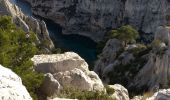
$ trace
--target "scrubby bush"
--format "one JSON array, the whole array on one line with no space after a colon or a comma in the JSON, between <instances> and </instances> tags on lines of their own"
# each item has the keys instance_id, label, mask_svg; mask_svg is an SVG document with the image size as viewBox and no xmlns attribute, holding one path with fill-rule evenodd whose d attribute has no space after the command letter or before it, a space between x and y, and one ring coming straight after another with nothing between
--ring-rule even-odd
<instances>
[{"instance_id":1,"label":"scrubby bush","mask_svg":"<svg viewBox=\"0 0 170 100\"><path fill-rule=\"evenodd\" d=\"M64 88L58 96L58 97L65 98L75 99L82 100L114 100L112 99L111 99L107 93L101 92L87 91L83 91L78 89L67 87L68 88Z\"/></svg>"},{"instance_id":2,"label":"scrubby bush","mask_svg":"<svg viewBox=\"0 0 170 100\"><path fill-rule=\"evenodd\" d=\"M15 24L12 23L12 21L11 17L7 16L0 16L0 64L7 67L11 69L20 76L23 82L23 83L26 87L31 95L34 99L37 99L37 95L38 89L43 80L43 75L34 71L33 70L33 63L30 59L38 52L38 49L35 44L36 43L36 39L35 34L31 32L29 33L30 37L28 38L26 38L26 33L22 30L16 27Z\"/></svg>"}]
</instances>

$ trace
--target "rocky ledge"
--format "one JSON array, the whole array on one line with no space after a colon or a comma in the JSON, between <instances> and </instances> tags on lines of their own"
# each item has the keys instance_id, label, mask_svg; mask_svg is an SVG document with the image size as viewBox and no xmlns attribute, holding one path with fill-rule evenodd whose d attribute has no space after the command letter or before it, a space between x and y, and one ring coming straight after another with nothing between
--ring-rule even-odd
<instances>
[{"instance_id":1,"label":"rocky ledge","mask_svg":"<svg viewBox=\"0 0 170 100\"><path fill-rule=\"evenodd\" d=\"M4 67L0 65L0 100L32 100L31 96L29 94L24 85L22 85L22 81L21 78L9 69Z\"/></svg>"},{"instance_id":2,"label":"rocky ledge","mask_svg":"<svg viewBox=\"0 0 170 100\"><path fill-rule=\"evenodd\" d=\"M39 72L43 72L45 74L45 78L46 77L42 87L43 87L42 90L46 95L51 96L57 94L61 88L62 89L64 87L70 87L82 90L95 91L105 91L104 84L103 86L102 82L96 73L88 70L88 65L78 54L71 52L67 52L63 54L44 55L36 55L32 58L32 62L33 60L35 66L35 70Z\"/></svg>"},{"instance_id":3,"label":"rocky ledge","mask_svg":"<svg viewBox=\"0 0 170 100\"><path fill-rule=\"evenodd\" d=\"M114 91L114 92L108 95L112 98L116 98L116 100L129 100L128 91L122 86L117 84L113 85L110 85L105 88L102 82L96 73L92 71L89 71L88 66L84 59L81 58L78 54L71 52L67 52L63 54L43 55L35 55L32 59L33 63L34 61L35 70L39 72L43 72L45 75L45 79L41 88L41 89L45 95L46 94L49 97L53 97L54 99L55 100L56 95L60 93L60 92L63 88L72 87L73 89L77 89L81 90L97 92L106 92L106 88L107 89ZM57 98L56 98L57 100L59 99Z\"/></svg>"}]
</instances>

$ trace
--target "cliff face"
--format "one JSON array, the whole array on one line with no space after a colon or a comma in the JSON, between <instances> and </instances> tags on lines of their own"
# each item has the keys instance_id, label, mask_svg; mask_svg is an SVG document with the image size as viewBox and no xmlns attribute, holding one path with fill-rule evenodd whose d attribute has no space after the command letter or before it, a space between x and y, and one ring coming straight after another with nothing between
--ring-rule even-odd
<instances>
[{"instance_id":1,"label":"cliff face","mask_svg":"<svg viewBox=\"0 0 170 100\"><path fill-rule=\"evenodd\" d=\"M113 0L61 0L26 0L28 3L29 1L32 6L32 10L35 15L38 15L52 20L59 24L63 27L63 33L66 34L78 34L90 37L91 38L96 41L101 40L103 36L107 30L112 28L116 28L124 24L129 24L135 27L136 29L141 30L147 33L155 32L156 28L161 25L165 25L166 21L166 17L168 14L168 5L169 1L167 0Z\"/></svg>"},{"instance_id":2,"label":"cliff face","mask_svg":"<svg viewBox=\"0 0 170 100\"><path fill-rule=\"evenodd\" d=\"M25 33L29 33L30 31L34 31L32 32L36 33L37 39L38 40L37 44L44 43L42 42L47 41L48 43L48 45L46 45L43 47L49 50L53 49L54 47L52 40L50 38L46 25L44 21L41 21L37 19L30 16L28 16L24 15L20 8L17 6L11 3L10 0L0 0L0 15L7 15L12 16L13 21L16 25L17 26L22 28L25 32Z\"/></svg>"}]
</instances>

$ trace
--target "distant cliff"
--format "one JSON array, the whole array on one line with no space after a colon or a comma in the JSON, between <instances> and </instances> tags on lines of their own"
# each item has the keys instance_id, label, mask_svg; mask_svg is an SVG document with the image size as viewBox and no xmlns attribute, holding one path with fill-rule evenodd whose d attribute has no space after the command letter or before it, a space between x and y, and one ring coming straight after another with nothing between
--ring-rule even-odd
<instances>
[{"instance_id":1,"label":"distant cliff","mask_svg":"<svg viewBox=\"0 0 170 100\"><path fill-rule=\"evenodd\" d=\"M24 0L28 2L32 5L32 10L35 15L38 15L52 20L59 24L63 27L63 34L78 34L90 37L91 38L96 41L97 41L101 40L106 31L112 28L116 28L123 25L124 24L129 24L133 26L138 30L142 31L146 33L154 33L156 28L161 25L163 25L167 24L166 18L169 14L168 12L169 0Z\"/></svg>"}]
</instances>

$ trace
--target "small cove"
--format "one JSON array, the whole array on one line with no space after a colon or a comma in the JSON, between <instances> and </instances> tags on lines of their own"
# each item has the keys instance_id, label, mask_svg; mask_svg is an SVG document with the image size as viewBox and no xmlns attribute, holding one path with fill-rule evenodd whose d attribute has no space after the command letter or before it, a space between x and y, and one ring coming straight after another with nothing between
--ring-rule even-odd
<instances>
[{"instance_id":1,"label":"small cove","mask_svg":"<svg viewBox=\"0 0 170 100\"><path fill-rule=\"evenodd\" d=\"M46 22L47 28L54 43L57 48L60 48L65 51L72 51L77 53L83 58L84 58L89 65L91 70L92 68L92 67L94 64L94 62L97 58L96 46L97 44L93 41L90 39L89 38L77 35L63 35L62 32L62 28L57 24L50 20L42 18ZM12 2L18 6L19 7L20 7L24 14L28 15L29 16L33 16L32 12L31 11L31 7L27 2L20 0L12 0Z\"/></svg>"}]
</instances>

